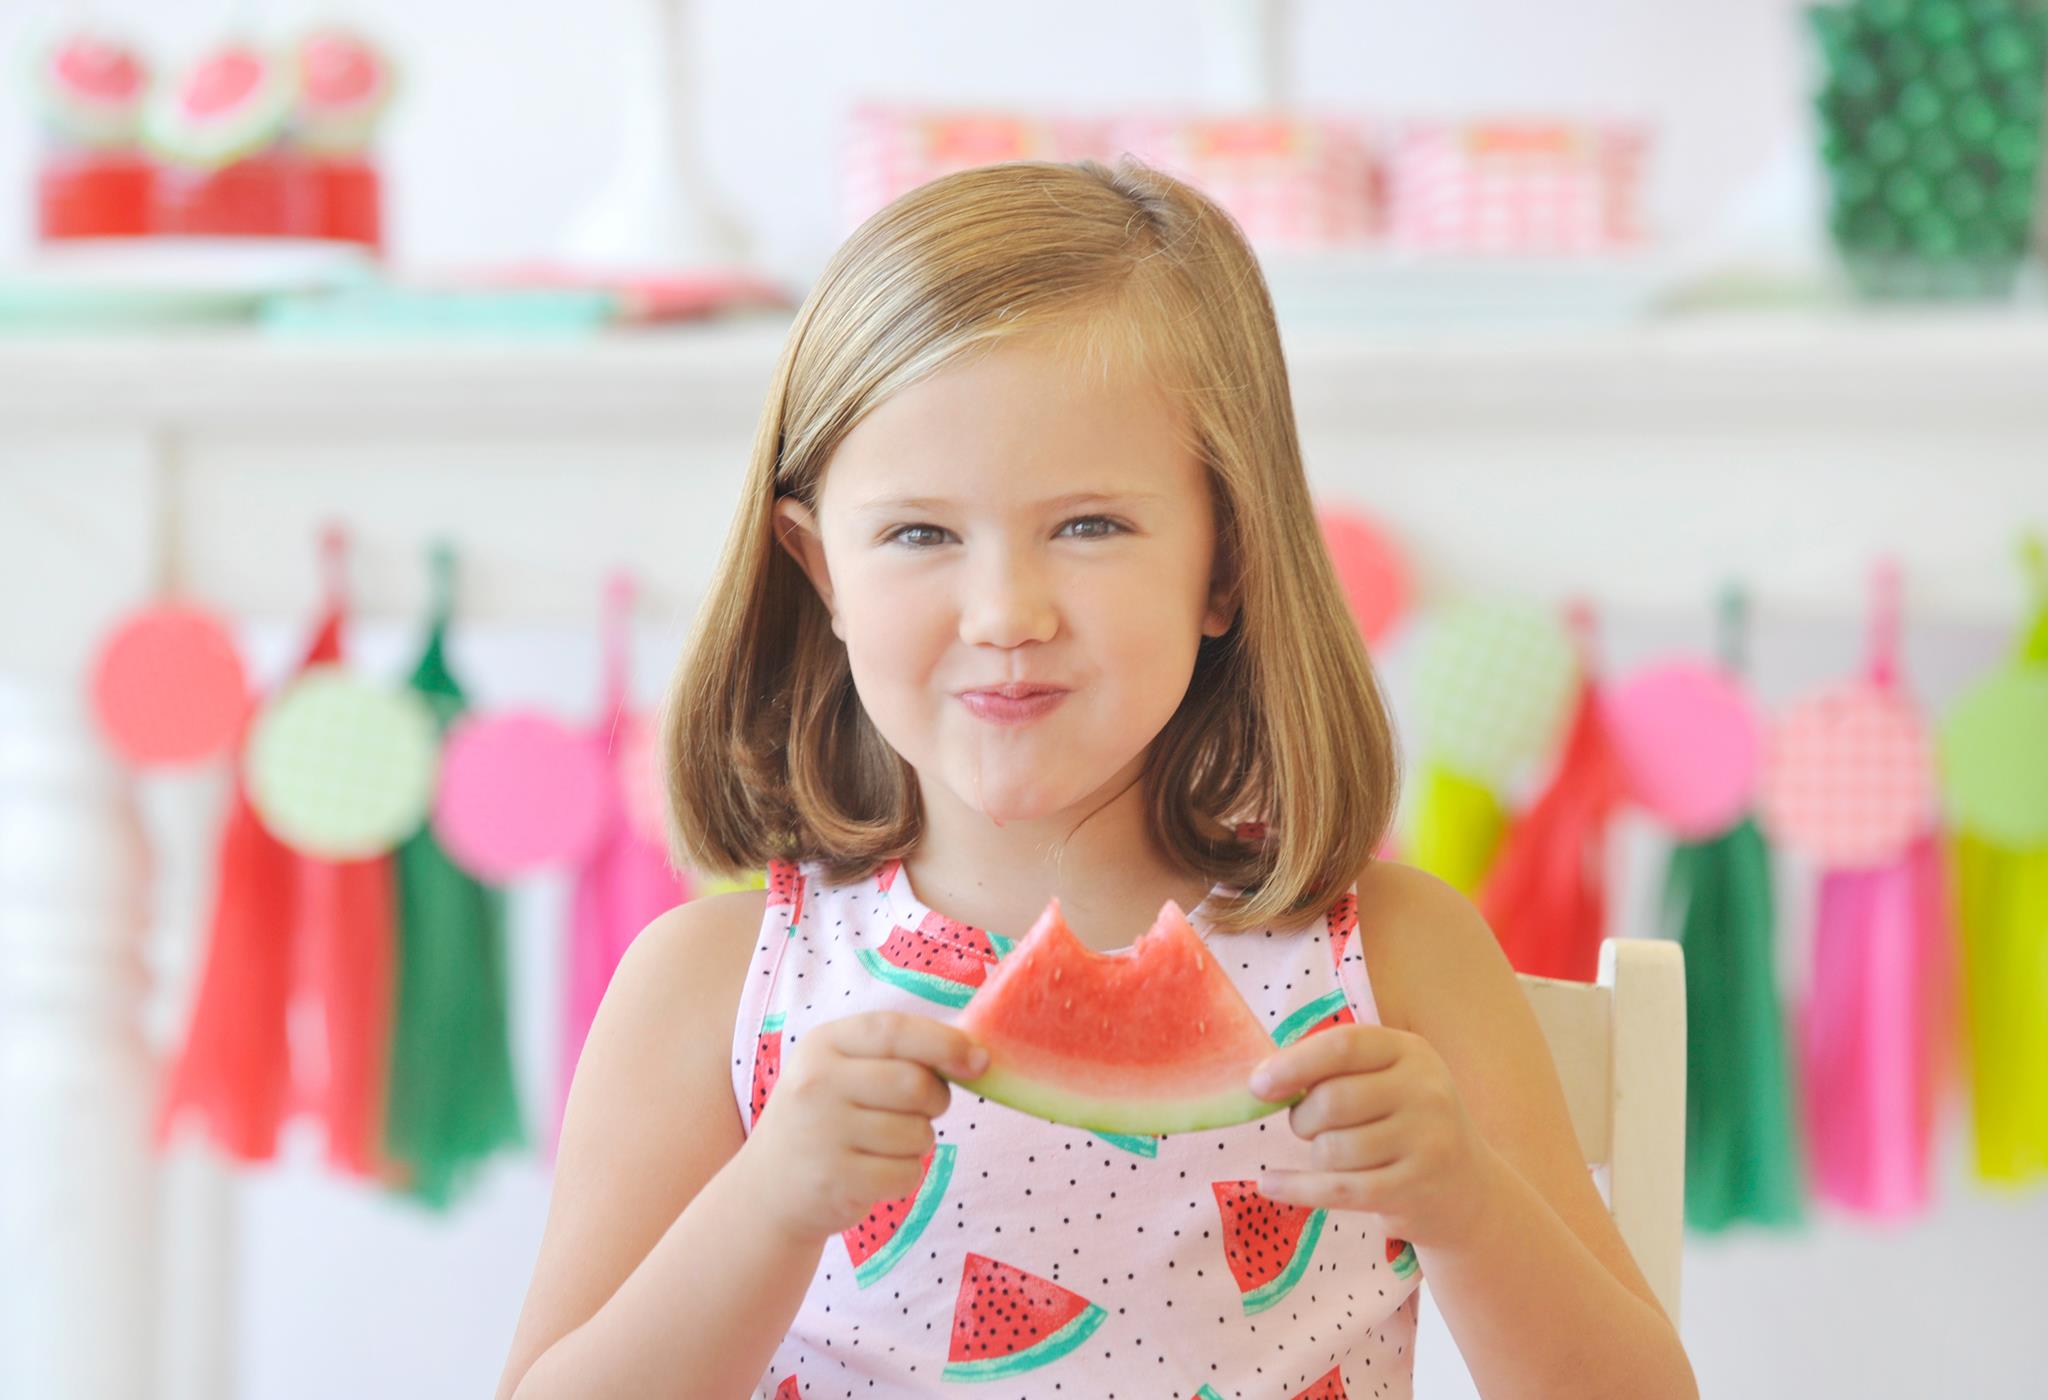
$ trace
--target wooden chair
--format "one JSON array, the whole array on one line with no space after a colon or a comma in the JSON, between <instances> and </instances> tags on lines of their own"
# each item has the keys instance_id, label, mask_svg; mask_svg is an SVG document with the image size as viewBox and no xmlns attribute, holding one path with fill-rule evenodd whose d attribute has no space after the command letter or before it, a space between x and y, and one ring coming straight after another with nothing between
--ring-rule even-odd
<instances>
[{"instance_id":1,"label":"wooden chair","mask_svg":"<svg viewBox=\"0 0 2048 1400\"><path fill-rule=\"evenodd\" d=\"M1611 1216L1675 1326L1679 1315L1686 1121L1686 1001L1682 949L1670 939L1610 938L1603 942L1595 984L1518 974L1547 1039L1561 1079L1577 1136L1589 1166L1600 1167Z\"/></svg>"}]
</instances>

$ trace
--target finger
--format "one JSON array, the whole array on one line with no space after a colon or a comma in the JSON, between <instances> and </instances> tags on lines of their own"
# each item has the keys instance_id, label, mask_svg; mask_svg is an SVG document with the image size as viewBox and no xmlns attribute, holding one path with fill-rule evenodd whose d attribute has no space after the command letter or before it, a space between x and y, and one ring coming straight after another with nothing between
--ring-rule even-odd
<instances>
[{"instance_id":1,"label":"finger","mask_svg":"<svg viewBox=\"0 0 2048 1400\"><path fill-rule=\"evenodd\" d=\"M1334 1074L1371 1073L1390 1067L1399 1057L1399 1033L1373 1023L1344 1024L1314 1033L1269 1057L1254 1070L1250 1083L1253 1093L1270 1100L1292 1097Z\"/></svg>"},{"instance_id":2,"label":"finger","mask_svg":"<svg viewBox=\"0 0 2048 1400\"><path fill-rule=\"evenodd\" d=\"M916 1114L887 1112L870 1109L855 1109L845 1140L856 1151L878 1157L903 1157L919 1159L934 1145L934 1134L930 1119Z\"/></svg>"},{"instance_id":3,"label":"finger","mask_svg":"<svg viewBox=\"0 0 2048 1400\"><path fill-rule=\"evenodd\" d=\"M1392 1165L1402 1155L1399 1127L1387 1119L1369 1125L1334 1129L1318 1135L1311 1144L1311 1158L1316 1169L1335 1172L1365 1171Z\"/></svg>"},{"instance_id":4,"label":"finger","mask_svg":"<svg viewBox=\"0 0 2048 1400\"><path fill-rule=\"evenodd\" d=\"M842 1090L849 1102L866 1109L923 1115L927 1119L941 1116L950 1105L951 1090L947 1082L926 1066L906 1059L849 1059L840 1061L838 1073Z\"/></svg>"},{"instance_id":5,"label":"finger","mask_svg":"<svg viewBox=\"0 0 2048 1400\"><path fill-rule=\"evenodd\" d=\"M905 1012L886 1011L859 1014L834 1022L835 1046L842 1054L855 1057L911 1060L954 1078L973 1078L986 1068L986 1051L959 1029L929 1017Z\"/></svg>"},{"instance_id":6,"label":"finger","mask_svg":"<svg viewBox=\"0 0 2048 1400\"><path fill-rule=\"evenodd\" d=\"M1296 1134L1306 1140L1333 1129L1356 1126L1380 1120L1392 1114L1398 1106L1397 1094L1386 1075L1349 1073L1322 1080L1290 1109L1290 1125Z\"/></svg>"},{"instance_id":7,"label":"finger","mask_svg":"<svg viewBox=\"0 0 2048 1400\"><path fill-rule=\"evenodd\" d=\"M1258 1189L1261 1194L1286 1203L1311 1207L1373 1211L1391 1167L1374 1170L1331 1171L1309 1170L1275 1170L1261 1174Z\"/></svg>"}]
</instances>

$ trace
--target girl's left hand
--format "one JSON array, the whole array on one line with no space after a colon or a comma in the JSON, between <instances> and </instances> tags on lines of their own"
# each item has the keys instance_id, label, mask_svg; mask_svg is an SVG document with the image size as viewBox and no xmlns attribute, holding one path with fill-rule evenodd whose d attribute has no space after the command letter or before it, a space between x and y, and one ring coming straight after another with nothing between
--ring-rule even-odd
<instances>
[{"instance_id":1,"label":"girl's left hand","mask_svg":"<svg viewBox=\"0 0 2048 1400\"><path fill-rule=\"evenodd\" d=\"M1260 1178L1259 1192L1278 1200L1309 1207L1367 1211L1382 1217L1386 1235L1420 1245L1453 1246L1475 1236L1497 1191L1498 1170L1506 1166L1469 1118L1445 1062L1422 1037L1379 1024L1340 1024L1313 1033L1265 1060L1252 1075L1251 1090L1268 1101L1300 1097L1289 1112L1292 1131L1312 1144L1315 1170L1269 1171Z\"/></svg>"}]
</instances>

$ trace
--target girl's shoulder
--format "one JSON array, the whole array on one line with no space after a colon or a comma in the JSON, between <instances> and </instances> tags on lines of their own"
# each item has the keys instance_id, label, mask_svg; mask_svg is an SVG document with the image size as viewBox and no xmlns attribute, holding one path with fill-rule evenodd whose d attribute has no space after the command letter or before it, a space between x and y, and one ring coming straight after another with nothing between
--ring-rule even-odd
<instances>
[{"instance_id":1,"label":"girl's shoulder","mask_svg":"<svg viewBox=\"0 0 2048 1400\"><path fill-rule=\"evenodd\" d=\"M1357 930L1382 1022L1396 1029L1417 1030L1425 1004L1451 979L1456 965L1473 955L1469 945L1483 932L1487 943L1494 942L1475 906L1463 892L1427 871L1396 861L1375 859L1357 879Z\"/></svg>"}]
</instances>

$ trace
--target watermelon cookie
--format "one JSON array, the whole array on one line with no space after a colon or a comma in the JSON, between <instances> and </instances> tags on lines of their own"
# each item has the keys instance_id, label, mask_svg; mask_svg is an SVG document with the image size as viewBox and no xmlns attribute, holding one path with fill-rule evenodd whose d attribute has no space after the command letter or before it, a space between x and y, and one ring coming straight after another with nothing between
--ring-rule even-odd
<instances>
[{"instance_id":1,"label":"watermelon cookie","mask_svg":"<svg viewBox=\"0 0 2048 1400\"><path fill-rule=\"evenodd\" d=\"M1152 929L1129 948L1102 954L1083 945L1063 921L1056 898L1013 952L986 969L985 979L954 1023L989 1051L988 1070L961 1087L1041 1118L1102 1133L1144 1137L1237 1125L1288 1107L1288 1101L1267 1102L1249 1091L1249 1074L1277 1048L1228 975L1171 900L1163 906Z\"/></svg>"}]
</instances>

